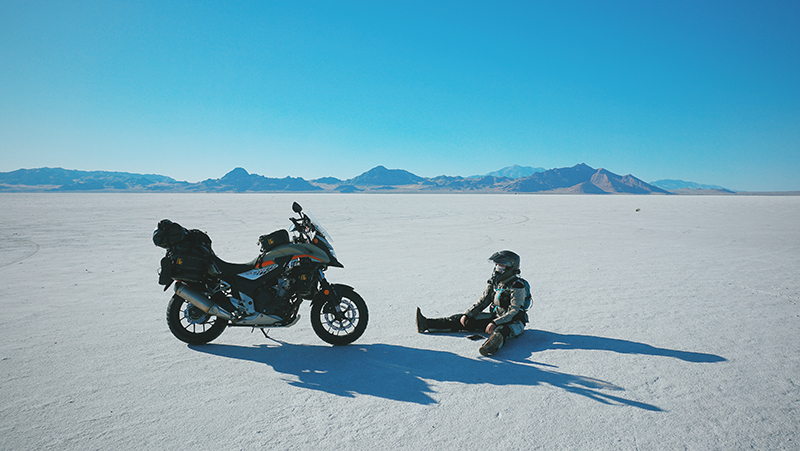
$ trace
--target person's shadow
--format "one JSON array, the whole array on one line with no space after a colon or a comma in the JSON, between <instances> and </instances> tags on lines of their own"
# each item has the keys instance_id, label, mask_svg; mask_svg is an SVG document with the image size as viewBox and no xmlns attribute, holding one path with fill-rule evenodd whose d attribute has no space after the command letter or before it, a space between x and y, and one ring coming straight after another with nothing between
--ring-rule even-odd
<instances>
[{"instance_id":1,"label":"person's shadow","mask_svg":"<svg viewBox=\"0 0 800 451\"><path fill-rule=\"evenodd\" d=\"M430 395L435 392L428 381L457 382L468 384L490 384L500 386L532 386L545 384L604 403L626 405L653 411L662 411L657 406L609 394L608 391L624 391L621 387L598 379L556 371L554 366L532 362L529 358L533 352L549 349L592 349L672 357L691 362L718 362L726 360L719 356L655 348L645 344L598 337L575 335L564 335L542 331L530 330L510 343L494 358L467 358L450 352L411 348L393 344L373 344L332 347L325 345L297 345L281 342L253 347L219 344L190 347L196 351L225 357L262 363L287 376L287 384L346 397L351 397L357 394L420 404L435 404L436 400Z\"/></svg>"},{"instance_id":2,"label":"person's shadow","mask_svg":"<svg viewBox=\"0 0 800 451\"><path fill-rule=\"evenodd\" d=\"M537 330L527 330L521 338L527 337L532 345L527 349L535 352L553 349L570 349L611 351L624 354L633 354L659 356L676 358L687 362L700 363L713 363L727 361L722 357L711 354L674 350L654 347L647 344L623 340L584 335L562 334Z\"/></svg>"}]
</instances>

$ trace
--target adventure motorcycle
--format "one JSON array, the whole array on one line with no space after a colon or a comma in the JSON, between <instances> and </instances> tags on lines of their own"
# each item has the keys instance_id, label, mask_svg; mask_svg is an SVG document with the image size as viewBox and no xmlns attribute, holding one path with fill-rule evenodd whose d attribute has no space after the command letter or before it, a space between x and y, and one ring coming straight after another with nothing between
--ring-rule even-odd
<instances>
[{"instance_id":1,"label":"adventure motorcycle","mask_svg":"<svg viewBox=\"0 0 800 451\"><path fill-rule=\"evenodd\" d=\"M162 260L159 281L166 289L175 281L175 293L169 302L166 315L169 328L178 339L190 344L205 344L215 339L229 326L260 328L266 337L265 328L290 327L298 321L300 305L304 299L311 300L311 323L314 331L324 341L334 345L346 345L358 339L367 327L368 311L364 300L349 286L341 284L329 284L323 272L329 267L343 267L336 257L327 232L295 202L292 207L300 219L288 218L294 223L289 231L282 229L259 238L261 253L254 261L241 264L228 263L217 257L211 248L211 239L201 230L188 230L166 219L160 221L153 235L153 241L158 246L167 249L167 254Z\"/></svg>"}]
</instances>

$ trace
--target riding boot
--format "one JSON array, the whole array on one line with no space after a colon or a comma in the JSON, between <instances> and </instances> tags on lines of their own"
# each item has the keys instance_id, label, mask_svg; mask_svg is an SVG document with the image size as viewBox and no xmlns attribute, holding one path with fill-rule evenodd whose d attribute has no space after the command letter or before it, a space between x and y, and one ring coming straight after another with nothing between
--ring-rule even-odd
<instances>
[{"instance_id":1,"label":"riding boot","mask_svg":"<svg viewBox=\"0 0 800 451\"><path fill-rule=\"evenodd\" d=\"M427 318L422 315L420 309L417 307L416 318L417 329L419 333L428 332L452 332L462 330L462 327L460 323L460 314L445 318Z\"/></svg>"},{"instance_id":2,"label":"riding boot","mask_svg":"<svg viewBox=\"0 0 800 451\"><path fill-rule=\"evenodd\" d=\"M479 350L480 354L484 356L488 356L494 354L500 349L511 334L511 330L507 325L503 325L496 328L492 334L484 343Z\"/></svg>"},{"instance_id":3,"label":"riding boot","mask_svg":"<svg viewBox=\"0 0 800 451\"><path fill-rule=\"evenodd\" d=\"M505 339L500 332L494 332L484 343L480 348L479 351L481 355L486 356L494 354L496 352L503 346Z\"/></svg>"},{"instance_id":4,"label":"riding boot","mask_svg":"<svg viewBox=\"0 0 800 451\"><path fill-rule=\"evenodd\" d=\"M423 316L419 308L417 306L416 313L416 322L418 333L422 333L428 330L427 322L427 318Z\"/></svg>"}]
</instances>

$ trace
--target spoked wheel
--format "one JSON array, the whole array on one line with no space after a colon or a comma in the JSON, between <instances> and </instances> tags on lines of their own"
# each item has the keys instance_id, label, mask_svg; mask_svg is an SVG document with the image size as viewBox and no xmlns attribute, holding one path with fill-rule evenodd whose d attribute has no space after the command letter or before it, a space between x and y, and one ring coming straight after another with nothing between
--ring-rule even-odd
<instances>
[{"instance_id":1,"label":"spoked wheel","mask_svg":"<svg viewBox=\"0 0 800 451\"><path fill-rule=\"evenodd\" d=\"M180 340L189 344L205 344L217 338L227 327L228 321L218 317L209 315L177 295L174 295L168 304L167 313L167 320L169 328L173 335Z\"/></svg>"},{"instance_id":2,"label":"spoked wheel","mask_svg":"<svg viewBox=\"0 0 800 451\"><path fill-rule=\"evenodd\" d=\"M311 308L311 323L315 332L323 341L335 345L345 345L353 342L363 334L367 326L368 318L368 310L365 302L352 288L336 284L335 289L341 296L341 300L337 303L326 301L314 303Z\"/></svg>"}]
</instances>

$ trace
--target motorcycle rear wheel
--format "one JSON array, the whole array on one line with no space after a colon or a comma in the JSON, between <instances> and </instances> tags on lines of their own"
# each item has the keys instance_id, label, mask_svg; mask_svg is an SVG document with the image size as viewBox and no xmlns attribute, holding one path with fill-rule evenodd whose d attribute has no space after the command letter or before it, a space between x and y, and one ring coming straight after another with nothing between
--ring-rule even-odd
<instances>
[{"instance_id":1,"label":"motorcycle rear wheel","mask_svg":"<svg viewBox=\"0 0 800 451\"><path fill-rule=\"evenodd\" d=\"M337 285L336 290L341 296L340 302L335 304L328 301L311 304L311 322L313 330L324 341L333 345L347 345L358 339L365 331L368 321L368 312L366 304L359 294L349 287Z\"/></svg>"},{"instance_id":2,"label":"motorcycle rear wheel","mask_svg":"<svg viewBox=\"0 0 800 451\"><path fill-rule=\"evenodd\" d=\"M226 328L228 324L227 320L217 317L209 315L177 295L174 295L169 302L166 315L168 326L173 335L180 340L186 343L194 345L205 344L217 338Z\"/></svg>"}]
</instances>

